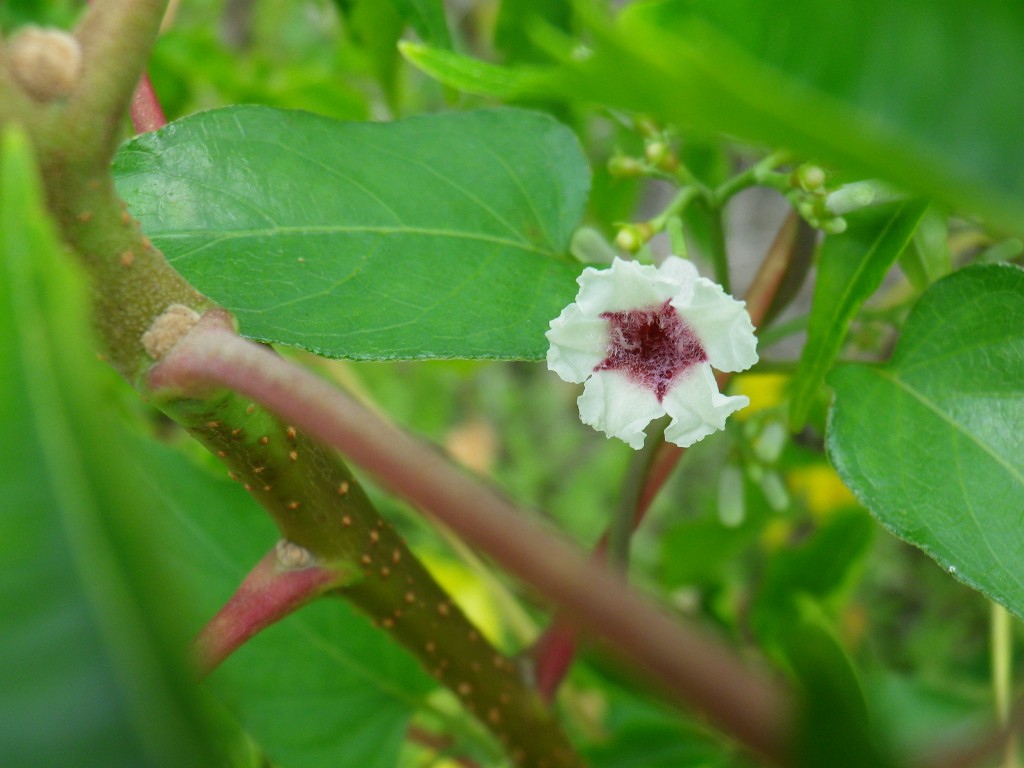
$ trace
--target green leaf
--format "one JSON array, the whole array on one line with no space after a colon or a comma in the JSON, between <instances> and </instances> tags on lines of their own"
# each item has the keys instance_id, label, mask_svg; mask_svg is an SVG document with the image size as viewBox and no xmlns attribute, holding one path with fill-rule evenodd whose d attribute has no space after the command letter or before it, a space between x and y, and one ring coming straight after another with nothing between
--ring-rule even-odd
<instances>
[{"instance_id":1,"label":"green leaf","mask_svg":"<svg viewBox=\"0 0 1024 768\"><path fill-rule=\"evenodd\" d=\"M586 679L591 689L602 693L601 730L592 743L583 745L582 753L588 764L594 768L738 768L749 765L732 745L728 744L698 721L689 719L663 705L638 696L636 692L622 687L618 682L596 674L579 663L576 671Z\"/></svg>"},{"instance_id":2,"label":"green leaf","mask_svg":"<svg viewBox=\"0 0 1024 768\"><path fill-rule=\"evenodd\" d=\"M452 48L452 43L446 19L443 0L391 0L392 5L407 21L424 41L431 45L446 48Z\"/></svg>"},{"instance_id":3,"label":"green leaf","mask_svg":"<svg viewBox=\"0 0 1024 768\"><path fill-rule=\"evenodd\" d=\"M247 642L212 675L206 687L235 713L243 726L277 766L312 768L351 765L384 768L395 767L410 717L435 685L411 656L340 599L320 599L265 630ZM153 444L139 448L151 482L149 493L163 505L181 543L173 552L178 572L188 582L202 616L208 619L226 602L248 571L279 538L273 523L236 484L191 465L183 456L165 447ZM201 629L198 623L190 628L193 633Z\"/></svg>"},{"instance_id":4,"label":"green leaf","mask_svg":"<svg viewBox=\"0 0 1024 768\"><path fill-rule=\"evenodd\" d=\"M911 243L899 256L899 265L913 286L917 289L923 291L932 283L948 274L952 271L952 261L948 243L948 216L931 206L923 216L919 225L915 231Z\"/></svg>"},{"instance_id":5,"label":"green leaf","mask_svg":"<svg viewBox=\"0 0 1024 768\"><path fill-rule=\"evenodd\" d=\"M829 604L851 584L872 540L874 527L869 516L860 510L839 513L798 548L778 552L769 563L751 613L751 625L766 644L781 635L796 617L798 600L806 596L823 605Z\"/></svg>"},{"instance_id":6,"label":"green leaf","mask_svg":"<svg viewBox=\"0 0 1024 768\"><path fill-rule=\"evenodd\" d=\"M797 600L797 611L788 623L781 627L776 640L799 684L801 699L798 718L800 725L796 748L796 764L808 768L895 768L896 764L880 746L870 729L871 724L864 695L856 669L836 634L832 624L814 600L805 598Z\"/></svg>"},{"instance_id":7,"label":"green leaf","mask_svg":"<svg viewBox=\"0 0 1024 768\"><path fill-rule=\"evenodd\" d=\"M447 86L462 92L486 96L503 101L515 100L521 93L528 91L531 81L530 70L523 68L510 68L489 63L444 49L403 41L398 44L399 50L408 61L429 76Z\"/></svg>"},{"instance_id":8,"label":"green leaf","mask_svg":"<svg viewBox=\"0 0 1024 768\"><path fill-rule=\"evenodd\" d=\"M1009 265L988 265L964 269L934 284L913 309L891 361L884 365L847 364L837 368L828 380L836 391L827 438L828 452L842 479L873 514L898 536L924 550L953 575L1024 617L1024 584L1018 562L1024 539L1019 517L1024 507L1024 310L1024 271Z\"/></svg>"},{"instance_id":9,"label":"green leaf","mask_svg":"<svg viewBox=\"0 0 1024 768\"><path fill-rule=\"evenodd\" d=\"M148 235L192 284L237 314L243 334L256 339L298 346L326 356L365 359L465 357L538 360L546 354L546 326L575 295L578 269L565 254L586 200L590 177L580 147L570 131L544 115L508 109L424 116L387 124L338 123L309 114L252 107L236 107L197 114L129 142L119 153L115 168L119 189Z\"/></svg>"},{"instance_id":10,"label":"green leaf","mask_svg":"<svg viewBox=\"0 0 1024 768\"><path fill-rule=\"evenodd\" d=\"M502 0L495 30L494 47L503 53L509 62L547 61L548 57L537 45L530 33L537 25L545 24L563 32L568 32L572 16L571 3L567 0Z\"/></svg>"},{"instance_id":11,"label":"green leaf","mask_svg":"<svg viewBox=\"0 0 1024 768\"><path fill-rule=\"evenodd\" d=\"M851 322L863 303L878 289L887 273L910 240L927 206L926 201L917 200L890 203L853 212L845 216L849 227L843 234L828 236L823 244L808 329L808 336L791 394L790 423L794 430L803 427L817 391L840 349Z\"/></svg>"},{"instance_id":12,"label":"green leaf","mask_svg":"<svg viewBox=\"0 0 1024 768\"><path fill-rule=\"evenodd\" d=\"M839 0L829 3L807 0L765 3L754 0L666 0L631 4L614 25L593 18L593 56L567 65L548 91L654 115L680 127L725 134L789 149L865 176L879 176L957 207L982 213L1018 233L1024 220L1024 144L1019 140L1018 117L1024 109L1024 8L1011 0L980 0L967 15L957 0Z\"/></svg>"},{"instance_id":13,"label":"green leaf","mask_svg":"<svg viewBox=\"0 0 1024 768\"><path fill-rule=\"evenodd\" d=\"M371 0L358 0L349 7L340 9L344 15L345 27L350 43L364 52L393 111L397 111L397 75L400 58L397 47L404 30L404 22L392 4ZM316 110L319 114L324 114L322 110Z\"/></svg>"},{"instance_id":14,"label":"green leaf","mask_svg":"<svg viewBox=\"0 0 1024 768\"><path fill-rule=\"evenodd\" d=\"M3 136L0 189L0 419L4 436L0 443L0 684L0 753L7 768L67 765L188 767L219 764L206 716L198 703L182 659L187 640L178 629L182 603L166 581L157 546L165 540L157 510L136 482L137 468L104 395L110 381L93 351L84 286L87 282L64 253L44 209L26 137L10 131Z\"/></svg>"}]
</instances>

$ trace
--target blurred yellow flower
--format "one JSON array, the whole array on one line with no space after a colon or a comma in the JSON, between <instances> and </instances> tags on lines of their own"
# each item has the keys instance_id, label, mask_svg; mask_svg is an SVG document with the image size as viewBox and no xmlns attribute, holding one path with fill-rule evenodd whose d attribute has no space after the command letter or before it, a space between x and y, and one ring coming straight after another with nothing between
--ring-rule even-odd
<instances>
[{"instance_id":1,"label":"blurred yellow flower","mask_svg":"<svg viewBox=\"0 0 1024 768\"><path fill-rule=\"evenodd\" d=\"M815 520L820 521L836 510L858 504L851 492L842 482L834 470L829 465L822 463L798 468L787 473L786 478L787 484L793 496L802 500Z\"/></svg>"},{"instance_id":2,"label":"blurred yellow flower","mask_svg":"<svg viewBox=\"0 0 1024 768\"><path fill-rule=\"evenodd\" d=\"M734 377L732 382L731 391L737 394L747 396L750 402L748 406L736 414L737 419L745 421L758 412L773 408L785 401L789 375L777 373L749 373Z\"/></svg>"}]
</instances>

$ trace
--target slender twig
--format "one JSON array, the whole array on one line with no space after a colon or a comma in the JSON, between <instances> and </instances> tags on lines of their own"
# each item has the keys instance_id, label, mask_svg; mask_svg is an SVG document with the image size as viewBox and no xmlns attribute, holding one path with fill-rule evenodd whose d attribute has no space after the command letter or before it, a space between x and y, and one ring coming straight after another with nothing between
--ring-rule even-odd
<instances>
[{"instance_id":1,"label":"slender twig","mask_svg":"<svg viewBox=\"0 0 1024 768\"><path fill-rule=\"evenodd\" d=\"M1008 611L1000 604L992 602L990 639L991 645L991 668L994 704L998 724L1005 729L1010 723L1011 705L1013 638L1012 620ZM1019 767L1017 734L1011 730L1006 737L1001 768L1015 768Z\"/></svg>"},{"instance_id":2,"label":"slender twig","mask_svg":"<svg viewBox=\"0 0 1024 768\"><path fill-rule=\"evenodd\" d=\"M772 304L790 265L797 244L800 227L800 219L795 211L790 211L780 227L747 292L746 299L746 307L756 328L760 328L763 320Z\"/></svg>"},{"instance_id":3,"label":"slender twig","mask_svg":"<svg viewBox=\"0 0 1024 768\"><path fill-rule=\"evenodd\" d=\"M724 289L727 293L731 292L730 287L731 283L723 223L723 212L720 208L714 207L702 200L699 207L703 214L707 228L710 256L716 280Z\"/></svg>"},{"instance_id":4,"label":"slender twig","mask_svg":"<svg viewBox=\"0 0 1024 768\"><path fill-rule=\"evenodd\" d=\"M623 485L615 515L606 535L607 547L599 546L599 553L606 549L610 564L625 572L628 564L629 546L632 534L639 522L637 514L646 479L654 463L658 446L663 440L663 435L668 420L662 420L654 427L650 428L644 448L637 452L632 456Z\"/></svg>"},{"instance_id":5,"label":"slender twig","mask_svg":"<svg viewBox=\"0 0 1024 768\"><path fill-rule=\"evenodd\" d=\"M324 568L311 563L294 562L289 564L288 559L299 560L309 554L294 545L289 547L284 542L272 550L253 568L227 603L203 629L194 641L194 652L200 676L205 677L235 650L256 633L286 616L324 592L345 583L351 577L334 568Z\"/></svg>"},{"instance_id":6,"label":"slender twig","mask_svg":"<svg viewBox=\"0 0 1024 768\"><path fill-rule=\"evenodd\" d=\"M513 504L481 481L464 473L431 447L379 419L319 377L278 357L267 349L239 338L223 313L210 312L198 323L150 373L149 384L155 392L199 395L212 388L227 387L256 400L324 442L337 447L375 476L384 487L436 516L472 544L482 549L513 573L528 582L591 631L606 638L639 669L648 671L687 706L693 707L757 752L780 761L785 752L788 705L780 690L751 672L720 644L669 617L623 581L523 515Z\"/></svg>"}]
</instances>

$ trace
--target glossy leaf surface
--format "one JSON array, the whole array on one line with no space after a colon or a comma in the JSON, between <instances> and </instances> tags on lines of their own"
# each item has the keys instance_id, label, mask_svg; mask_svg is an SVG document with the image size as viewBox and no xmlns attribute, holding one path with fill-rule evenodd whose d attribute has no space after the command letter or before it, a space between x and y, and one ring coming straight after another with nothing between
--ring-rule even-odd
<instances>
[{"instance_id":1,"label":"glossy leaf surface","mask_svg":"<svg viewBox=\"0 0 1024 768\"><path fill-rule=\"evenodd\" d=\"M1024 219L1024 146L1019 140L1018 117L1024 108L1024 6L1008 0L981 0L967 15L955 0L862 1L844 0L825 4L811 0L764 3L753 0L662 0L630 4L613 25L593 17L595 38L590 55L567 67L551 80L552 89L568 98L584 98L653 115L680 127L725 134L793 150L860 175L876 175L954 205L982 213L1018 232Z\"/></svg>"},{"instance_id":2,"label":"glossy leaf surface","mask_svg":"<svg viewBox=\"0 0 1024 768\"><path fill-rule=\"evenodd\" d=\"M309 114L252 107L234 107L194 115L127 143L115 163L119 189L146 232L190 283L237 314L243 333L255 339L297 346L326 356L359 359L472 357L538 360L545 355L547 323L575 296L578 267L565 254L586 200L590 174L573 133L544 115L509 109L425 116L387 124L339 123Z\"/></svg>"},{"instance_id":3,"label":"glossy leaf surface","mask_svg":"<svg viewBox=\"0 0 1024 768\"><path fill-rule=\"evenodd\" d=\"M1024 538L1020 518L1024 500L1024 271L1014 266L987 265L962 270L932 285L912 312L891 360L885 365L846 364L836 369L828 380L836 390L827 439L829 454L841 477L870 511L895 534L924 550L953 575L1024 616L1024 581L1019 564Z\"/></svg>"}]
</instances>

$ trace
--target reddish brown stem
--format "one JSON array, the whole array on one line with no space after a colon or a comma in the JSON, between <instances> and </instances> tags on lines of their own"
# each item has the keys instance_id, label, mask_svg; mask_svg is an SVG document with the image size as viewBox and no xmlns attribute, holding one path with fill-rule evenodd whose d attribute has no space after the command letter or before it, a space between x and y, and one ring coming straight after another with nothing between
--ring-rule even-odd
<instances>
[{"instance_id":1,"label":"reddish brown stem","mask_svg":"<svg viewBox=\"0 0 1024 768\"><path fill-rule=\"evenodd\" d=\"M385 488L432 514L566 611L567 615L610 643L639 670L644 670L686 705L694 708L755 751L781 762L784 758L788 733L789 702L775 686L752 672L718 642L666 615L636 590L527 517L509 501L481 481L462 472L436 450L387 423L314 374L283 359L264 347L240 339L234 332L229 318L218 312L209 312L150 373L149 382L154 394L203 396L212 388L226 387L257 401L325 443L337 447L376 476Z\"/></svg>"},{"instance_id":2,"label":"reddish brown stem","mask_svg":"<svg viewBox=\"0 0 1024 768\"><path fill-rule=\"evenodd\" d=\"M134 129L138 133L144 133L154 131L166 125L167 121L148 74L143 74L133 94L131 105L131 117Z\"/></svg>"},{"instance_id":3,"label":"reddish brown stem","mask_svg":"<svg viewBox=\"0 0 1024 768\"><path fill-rule=\"evenodd\" d=\"M288 615L329 589L339 586L346 580L340 570L312 565L290 569L281 561L289 556L289 545L279 546L267 553L245 578L235 593L218 613L201 631L194 641L194 652L201 678L205 677L235 650L256 633Z\"/></svg>"}]
</instances>

